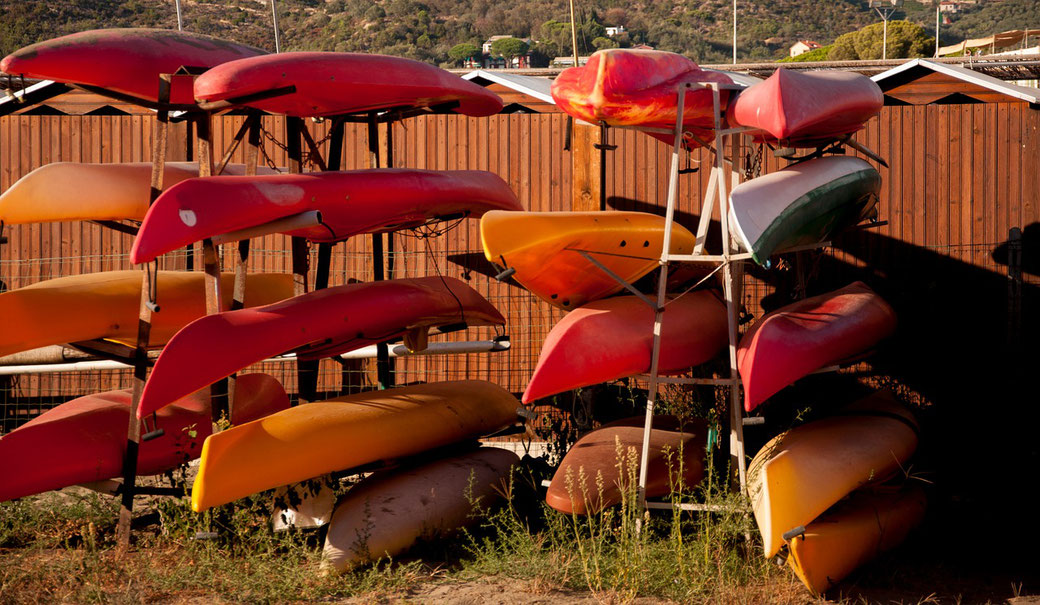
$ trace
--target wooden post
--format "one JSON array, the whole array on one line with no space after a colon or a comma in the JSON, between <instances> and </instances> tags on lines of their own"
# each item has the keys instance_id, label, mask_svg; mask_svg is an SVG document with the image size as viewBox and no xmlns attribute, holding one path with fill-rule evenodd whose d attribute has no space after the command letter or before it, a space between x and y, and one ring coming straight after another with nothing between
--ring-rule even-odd
<instances>
[{"instance_id":1,"label":"wooden post","mask_svg":"<svg viewBox=\"0 0 1040 605\"><path fill-rule=\"evenodd\" d=\"M601 142L601 129L597 126L583 124L573 121L571 140L572 178L572 211L593 211L601 209L601 199L603 192L600 180L606 176L601 174L602 160L600 150L596 148Z\"/></svg>"},{"instance_id":2,"label":"wooden post","mask_svg":"<svg viewBox=\"0 0 1040 605\"><path fill-rule=\"evenodd\" d=\"M125 553L130 545L132 513L136 488L136 475L141 429L137 414L148 372L148 361L147 350L150 337L151 317L157 267L157 263L143 265L142 289L139 310L138 336L134 353L134 377L128 425L127 440L122 470L123 480L120 511L117 527L117 545L119 552ZM150 188L150 203L154 202L162 191L169 122L168 109L158 109L153 127L152 168ZM163 105L168 104L171 85L170 75L160 75L158 101Z\"/></svg>"},{"instance_id":3,"label":"wooden post","mask_svg":"<svg viewBox=\"0 0 1040 605\"><path fill-rule=\"evenodd\" d=\"M292 269L294 277L294 295L298 296L309 291L309 244L304 237L293 236L291 240L292 260ZM302 131L305 127L302 119L297 117L286 117L286 143L290 173L298 174L303 172L302 149ZM315 401L318 376L318 361L296 361L297 371L298 399L301 403Z\"/></svg>"}]
</instances>

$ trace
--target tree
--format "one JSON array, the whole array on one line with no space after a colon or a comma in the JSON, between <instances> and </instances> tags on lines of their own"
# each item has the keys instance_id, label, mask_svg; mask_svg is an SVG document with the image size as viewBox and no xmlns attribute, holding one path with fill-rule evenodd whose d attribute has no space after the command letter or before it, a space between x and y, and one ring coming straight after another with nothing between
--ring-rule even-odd
<instances>
[{"instance_id":1,"label":"tree","mask_svg":"<svg viewBox=\"0 0 1040 605\"><path fill-rule=\"evenodd\" d=\"M827 57L830 60L868 60L881 59L884 55L884 23L876 23L865 27L857 31L843 34L836 39L830 52ZM887 58L908 58L929 56L934 48L934 40L921 26L902 20L888 22L887 51Z\"/></svg>"},{"instance_id":2,"label":"tree","mask_svg":"<svg viewBox=\"0 0 1040 605\"><path fill-rule=\"evenodd\" d=\"M470 43L460 43L451 48L448 52L448 56L453 60L461 64L467 59L473 57L480 56L481 50L477 45Z\"/></svg>"},{"instance_id":3,"label":"tree","mask_svg":"<svg viewBox=\"0 0 1040 605\"><path fill-rule=\"evenodd\" d=\"M600 50L612 48L618 48L618 42L608 37L601 36L593 39L592 44L595 49Z\"/></svg>"},{"instance_id":4,"label":"tree","mask_svg":"<svg viewBox=\"0 0 1040 605\"><path fill-rule=\"evenodd\" d=\"M491 55L509 58L517 57L525 55L529 49L529 44L517 38L503 38L494 41L491 46Z\"/></svg>"}]
</instances>

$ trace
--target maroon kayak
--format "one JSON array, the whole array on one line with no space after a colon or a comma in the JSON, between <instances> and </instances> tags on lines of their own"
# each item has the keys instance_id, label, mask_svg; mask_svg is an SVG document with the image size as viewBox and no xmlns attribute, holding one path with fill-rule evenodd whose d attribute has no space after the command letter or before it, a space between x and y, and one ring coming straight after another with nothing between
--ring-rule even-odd
<instances>
[{"instance_id":1,"label":"maroon kayak","mask_svg":"<svg viewBox=\"0 0 1040 605\"><path fill-rule=\"evenodd\" d=\"M504 104L497 95L482 87L435 66L413 60L383 55L333 52L289 52L230 62L197 78L195 85L195 96L201 102L225 101L273 113L301 117L327 116L393 109L405 109L449 106L453 112L475 117L488 116L500 112ZM287 88L292 86L294 91L260 100L247 100L251 96Z\"/></svg>"},{"instance_id":2,"label":"maroon kayak","mask_svg":"<svg viewBox=\"0 0 1040 605\"><path fill-rule=\"evenodd\" d=\"M18 50L0 61L0 71L12 75L97 87L151 102L158 101L159 75L178 71L182 67L207 69L226 62L266 54L263 50L205 35L186 32L141 28L120 28L85 31L40 42ZM170 102L177 104L194 104L192 84L175 82L172 88Z\"/></svg>"},{"instance_id":3,"label":"maroon kayak","mask_svg":"<svg viewBox=\"0 0 1040 605\"><path fill-rule=\"evenodd\" d=\"M200 318L185 327L170 340L158 359L143 391L139 412L142 417L241 369L270 357L293 351L302 359L317 359L406 336L423 348L429 328L457 329L469 326L503 325L505 320L495 307L464 282L448 277L425 277L350 284L312 292L270 305L219 313Z\"/></svg>"},{"instance_id":4,"label":"maroon kayak","mask_svg":"<svg viewBox=\"0 0 1040 605\"><path fill-rule=\"evenodd\" d=\"M737 353L739 370L745 393L745 410L750 411L786 386L818 369L852 358L867 351L895 331L896 313L883 299L862 282L855 282L839 290L799 301L768 313L752 326L740 342Z\"/></svg>"},{"instance_id":5,"label":"maroon kayak","mask_svg":"<svg viewBox=\"0 0 1040 605\"><path fill-rule=\"evenodd\" d=\"M544 341L536 367L522 399L525 404L558 393L648 372L651 364L654 321L654 312L649 305L634 296L620 296L591 302L568 313L552 329ZM660 350L659 371L664 374L681 373L714 357L727 341L727 319L725 306L712 291L694 291L668 301L663 316Z\"/></svg>"},{"instance_id":6,"label":"maroon kayak","mask_svg":"<svg viewBox=\"0 0 1040 605\"><path fill-rule=\"evenodd\" d=\"M861 129L867 120L880 113L883 103L883 93L876 83L866 76L845 71L818 71L803 73L779 68L769 78L742 91L729 105L727 116L731 125L749 127L755 129L750 133L756 140L765 141L787 147L815 147L823 145Z\"/></svg>"},{"instance_id":7,"label":"maroon kayak","mask_svg":"<svg viewBox=\"0 0 1040 605\"><path fill-rule=\"evenodd\" d=\"M444 218L479 217L489 210L522 210L521 205L507 183L493 173L484 171L441 171L406 169L373 169L352 171L250 176L222 176L188 179L166 190L150 208L142 224L131 252L133 263L148 262L162 254L206 238L263 224L278 219L308 211L320 211L321 224L287 233L319 242L336 242L361 233L376 233L415 227Z\"/></svg>"},{"instance_id":8,"label":"maroon kayak","mask_svg":"<svg viewBox=\"0 0 1040 605\"><path fill-rule=\"evenodd\" d=\"M78 484L104 480L121 476L126 443L132 393L127 389L84 396L59 405L0 438L0 502ZM163 473L200 456L204 440L212 433L209 392L197 392L180 399L157 414L154 427L164 430L162 436L140 443L137 475L149 475ZM280 382L264 373L238 376L232 408L232 424L242 424L288 408L289 400Z\"/></svg>"}]
</instances>

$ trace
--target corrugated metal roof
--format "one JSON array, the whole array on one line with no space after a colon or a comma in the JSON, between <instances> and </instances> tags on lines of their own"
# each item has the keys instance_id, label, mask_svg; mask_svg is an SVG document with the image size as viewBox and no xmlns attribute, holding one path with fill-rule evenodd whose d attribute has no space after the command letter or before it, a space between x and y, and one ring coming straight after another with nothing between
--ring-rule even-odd
<instances>
[{"instance_id":1,"label":"corrugated metal roof","mask_svg":"<svg viewBox=\"0 0 1040 605\"><path fill-rule=\"evenodd\" d=\"M469 81L480 80L496 83L551 104L556 105L550 93L552 79L548 78L496 71L485 70L481 69L470 72L461 77Z\"/></svg>"},{"instance_id":2,"label":"corrugated metal roof","mask_svg":"<svg viewBox=\"0 0 1040 605\"><path fill-rule=\"evenodd\" d=\"M923 59L914 59L872 77L875 82L884 89L885 80L913 69L922 68L945 74L963 81L977 85L1011 97L1035 104L1040 103L1040 89L1020 86L1006 82L985 74L960 66Z\"/></svg>"}]
</instances>

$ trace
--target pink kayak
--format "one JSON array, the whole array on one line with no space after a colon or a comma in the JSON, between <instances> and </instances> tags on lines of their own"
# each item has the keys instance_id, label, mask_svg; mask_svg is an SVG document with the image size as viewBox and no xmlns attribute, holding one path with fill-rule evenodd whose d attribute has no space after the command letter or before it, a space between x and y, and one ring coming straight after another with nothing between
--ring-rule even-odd
<instances>
[{"instance_id":1,"label":"pink kayak","mask_svg":"<svg viewBox=\"0 0 1040 605\"><path fill-rule=\"evenodd\" d=\"M552 329L544 341L536 367L522 399L525 404L558 393L648 372L651 364L654 313L650 306L634 296L621 296L591 302L568 313ZM669 301L663 316L659 369L664 374L681 373L714 357L727 341L727 319L725 306L712 291L694 291Z\"/></svg>"},{"instance_id":2,"label":"pink kayak","mask_svg":"<svg viewBox=\"0 0 1040 605\"><path fill-rule=\"evenodd\" d=\"M861 129L867 120L880 113L883 103L883 93L876 83L866 76L850 72L836 71L797 72L779 68L769 78L742 91L730 104L727 115L731 125L750 127L754 129L750 134L757 140L762 140L788 147L815 147L823 145Z\"/></svg>"},{"instance_id":3,"label":"pink kayak","mask_svg":"<svg viewBox=\"0 0 1040 605\"><path fill-rule=\"evenodd\" d=\"M0 438L0 458L6 462L0 465L0 502L78 484L104 480L121 476L126 444L132 391L128 389L90 395L69 401L46 412ZM156 425L164 431L163 436L140 443L137 474L142 475L159 474L200 456L204 440L212 433L209 393L197 392L180 399L156 414ZM237 378L232 419L233 424L240 424L261 418L289 407L289 400L280 383L266 374L247 374Z\"/></svg>"},{"instance_id":4,"label":"pink kayak","mask_svg":"<svg viewBox=\"0 0 1040 605\"><path fill-rule=\"evenodd\" d=\"M189 324L174 336L160 355L143 391L139 412L142 417L241 369L270 357L293 351L302 359L318 359L405 336L419 349L424 348L427 331L431 328L460 328L470 326L504 325L505 320L495 307L464 282L448 277L426 277L350 284L312 292L267 306L224 312L203 317Z\"/></svg>"},{"instance_id":5,"label":"pink kayak","mask_svg":"<svg viewBox=\"0 0 1040 605\"><path fill-rule=\"evenodd\" d=\"M498 113L504 107L501 99L491 91L435 66L405 58L371 54L332 52L288 52L231 62L198 78L195 83L195 96L200 101L210 102L234 100L292 86L294 92L260 100L247 101L241 104L272 113L302 117L328 116L400 108L423 108L454 103L453 112L480 118Z\"/></svg>"},{"instance_id":6,"label":"pink kayak","mask_svg":"<svg viewBox=\"0 0 1040 605\"><path fill-rule=\"evenodd\" d=\"M838 290L799 301L776 310L762 317L742 338L737 353L739 370L745 393L745 410L750 411L785 387L816 370L854 357L867 351L895 331L896 313L886 302L862 282L856 282Z\"/></svg>"},{"instance_id":7,"label":"pink kayak","mask_svg":"<svg viewBox=\"0 0 1040 605\"><path fill-rule=\"evenodd\" d=\"M307 211L320 211L321 224L288 232L317 242L336 242L360 233L376 233L414 227L448 217L479 217L489 210L522 210L521 205L507 183L491 172L474 170L460 171L440 171L409 169L374 169L353 171L247 176L222 176L188 179L169 188L153 204L144 219L131 252L133 263L148 262L165 253L212 236L252 227Z\"/></svg>"},{"instance_id":8,"label":"pink kayak","mask_svg":"<svg viewBox=\"0 0 1040 605\"><path fill-rule=\"evenodd\" d=\"M675 127L678 104L678 85L683 82L714 82L730 84L733 80L719 72L704 70L685 56L663 51L627 49L608 49L595 52L585 65L566 69L552 82L551 93L557 105L567 114L590 123L603 123L614 126L639 126L671 129ZM707 88L697 88L686 91L683 115L684 128L703 138L710 136L714 126L713 92ZM730 91L722 90L720 111L725 111ZM669 135L654 134L655 138L671 142Z\"/></svg>"},{"instance_id":9,"label":"pink kayak","mask_svg":"<svg viewBox=\"0 0 1040 605\"><path fill-rule=\"evenodd\" d=\"M173 73L183 67L206 69L229 61L266 54L263 50L201 34L146 28L124 28L85 31L40 42L18 50L0 61L0 71L12 75L97 87L153 102L158 100L158 78L160 74ZM194 104L194 97L190 81L173 85L170 102L177 104Z\"/></svg>"}]
</instances>

